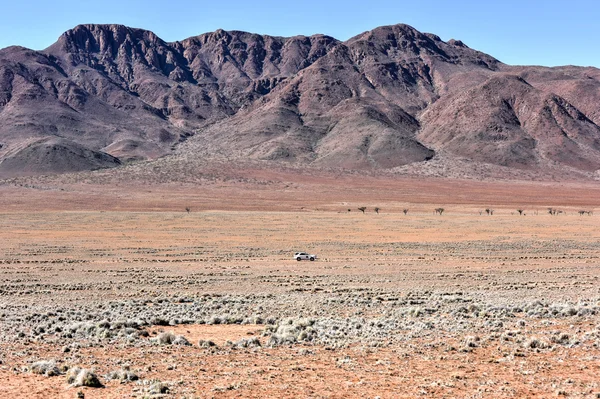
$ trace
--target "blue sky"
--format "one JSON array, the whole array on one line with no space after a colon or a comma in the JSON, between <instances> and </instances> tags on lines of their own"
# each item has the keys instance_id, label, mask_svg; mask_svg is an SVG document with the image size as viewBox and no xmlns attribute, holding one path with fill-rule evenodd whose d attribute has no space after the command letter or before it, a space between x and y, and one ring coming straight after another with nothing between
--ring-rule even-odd
<instances>
[{"instance_id":1,"label":"blue sky","mask_svg":"<svg viewBox=\"0 0 600 399\"><path fill-rule=\"evenodd\" d=\"M102 1L42 0L16 1L4 0L0 15L0 48L12 45L20 45L39 50L51 45L61 33L81 23L117 23L151 30L166 41L179 40L220 28L283 36L324 33L342 40L382 25L406 23L424 32L436 33L444 40L459 39L471 47L489 54L508 64L539 65L555 66L568 64L600 67L600 1L594 0L519 0L445 1L441 0L417 1L405 1L309 0L294 2L288 0L244 1L162 0L106 0Z\"/></svg>"}]
</instances>

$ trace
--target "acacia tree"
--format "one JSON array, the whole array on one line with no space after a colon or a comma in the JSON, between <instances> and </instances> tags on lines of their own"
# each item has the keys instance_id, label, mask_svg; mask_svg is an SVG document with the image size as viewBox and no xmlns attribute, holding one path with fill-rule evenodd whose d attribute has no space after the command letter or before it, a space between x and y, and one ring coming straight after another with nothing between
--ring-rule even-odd
<instances>
[{"instance_id":1,"label":"acacia tree","mask_svg":"<svg viewBox=\"0 0 600 399\"><path fill-rule=\"evenodd\" d=\"M380 208L379 207L375 207L374 210L377 214L379 214Z\"/></svg>"},{"instance_id":2,"label":"acacia tree","mask_svg":"<svg viewBox=\"0 0 600 399\"><path fill-rule=\"evenodd\" d=\"M437 214L442 215L445 209L443 208L436 208L435 211L435 213L439 213Z\"/></svg>"},{"instance_id":3,"label":"acacia tree","mask_svg":"<svg viewBox=\"0 0 600 399\"><path fill-rule=\"evenodd\" d=\"M405 215L408 213L409 209L403 209L404 216Z\"/></svg>"},{"instance_id":4,"label":"acacia tree","mask_svg":"<svg viewBox=\"0 0 600 399\"><path fill-rule=\"evenodd\" d=\"M358 210L360 210L364 215L366 208L367 210L367 208L363 206L364 207L359 207Z\"/></svg>"},{"instance_id":5,"label":"acacia tree","mask_svg":"<svg viewBox=\"0 0 600 399\"><path fill-rule=\"evenodd\" d=\"M522 209L518 209L517 212L520 214L518 215L522 215L523 214L523 210Z\"/></svg>"}]
</instances>

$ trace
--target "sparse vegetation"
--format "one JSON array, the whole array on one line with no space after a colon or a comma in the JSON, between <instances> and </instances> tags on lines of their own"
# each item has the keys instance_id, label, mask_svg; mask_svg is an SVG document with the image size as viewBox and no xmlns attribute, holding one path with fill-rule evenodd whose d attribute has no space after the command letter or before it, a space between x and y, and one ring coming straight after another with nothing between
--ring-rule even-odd
<instances>
[{"instance_id":1,"label":"sparse vegetation","mask_svg":"<svg viewBox=\"0 0 600 399\"><path fill-rule=\"evenodd\" d=\"M359 207L358 210L362 212L364 214L367 208L363 206L364 207Z\"/></svg>"},{"instance_id":2,"label":"sparse vegetation","mask_svg":"<svg viewBox=\"0 0 600 399\"><path fill-rule=\"evenodd\" d=\"M55 361L39 361L32 364L31 369L31 373L38 374L50 377L56 376L61 374L61 372L57 365Z\"/></svg>"},{"instance_id":3,"label":"sparse vegetation","mask_svg":"<svg viewBox=\"0 0 600 399\"><path fill-rule=\"evenodd\" d=\"M435 214L436 212L437 214L442 215L445 209L440 207L441 208L436 208L435 210Z\"/></svg>"},{"instance_id":4,"label":"sparse vegetation","mask_svg":"<svg viewBox=\"0 0 600 399\"><path fill-rule=\"evenodd\" d=\"M145 387L144 392L149 396L145 396L145 398L160 398L169 393L170 389L168 385L164 383L159 380L144 380L141 384Z\"/></svg>"},{"instance_id":5,"label":"sparse vegetation","mask_svg":"<svg viewBox=\"0 0 600 399\"><path fill-rule=\"evenodd\" d=\"M550 346L548 342L544 340L537 337L533 337L529 339L524 343L525 348L532 349L545 349L549 347Z\"/></svg>"},{"instance_id":6,"label":"sparse vegetation","mask_svg":"<svg viewBox=\"0 0 600 399\"><path fill-rule=\"evenodd\" d=\"M83 386L87 387L98 388L103 387L103 385L100 381L96 374L91 370L85 369L78 367L74 367L69 369L67 373L67 383L74 387L79 387Z\"/></svg>"},{"instance_id":7,"label":"sparse vegetation","mask_svg":"<svg viewBox=\"0 0 600 399\"><path fill-rule=\"evenodd\" d=\"M152 339L157 343L161 345L178 345L189 346L191 345L187 339L184 336L178 335L177 336L172 333L168 332L162 332L156 338Z\"/></svg>"},{"instance_id":8,"label":"sparse vegetation","mask_svg":"<svg viewBox=\"0 0 600 399\"><path fill-rule=\"evenodd\" d=\"M358 218L362 228L384 230L380 240L363 240L347 227L357 223L356 217L340 218L337 213L310 215L315 229L295 225L296 214L259 215L277 223L259 224L258 216L246 214L242 216L200 214L202 229L192 230L194 222L173 213L151 220L155 230L134 235L141 222L113 214L115 226L104 227L101 240L83 251L69 240L44 239L44 230L36 231L37 246L16 245L20 242L5 235L4 257L0 259L0 275L5 282L0 289L0 323L2 330L0 360L25 372L53 375L65 373L64 365L85 361L106 384L107 393L116 386L159 374L171 383L160 383L174 396L185 396L200 383L195 377L208 375L220 364L215 358L243 364L251 356L257 376L273 376L266 364L284 352L291 362L278 376L283 379L288 371L300 375L314 359L317 368L326 361L364 377L365 356L378 357L376 367L397 369L402 361L416 354L447 364L446 359L485 357L483 362L474 364L491 372L499 364L514 368L523 358L535 365L539 353L581 361L582 367L591 365L585 359L600 348L600 297L597 292L596 227L593 219L573 217L532 219L532 223L501 218L485 226L485 233L475 239L468 235L481 219L469 207L447 220L436 222L432 216L406 219L394 211L382 219ZM348 254L342 260L324 264L317 272L295 271L287 252L279 249L289 230L304 245L326 247L328 252ZM159 397L167 393L150 393L150 380L125 386L137 397ZM228 239L187 243L184 238L205 236L207 228L216 230L215 236ZM41 362L34 372L33 360L51 357L35 351L50 347L56 362ZM264 236L278 244L247 244L247 237ZM517 223L528 233L513 238L505 233ZM70 215L61 215L67 228L83 230ZM235 367L223 366L233 382L243 379ZM81 369L71 367L66 376L72 385ZM157 234L160 245L147 245L148 234ZM248 393L243 383L235 386L241 396ZM122 232L135 237L123 245ZM196 349L187 346L189 338L195 337ZM381 266L376 274L371 271L373 261ZM51 303L42 299L60 291ZM545 358L555 371L562 366ZM227 344L220 331L232 334ZM440 233L440 239L419 240ZM397 272L399 263L410 272ZM14 298L29 304L27 308L15 302ZM97 300L108 291L112 298ZM578 374L573 379L585 386ZM135 373L126 365L135 363ZM68 276L68 283L56 284ZM465 375L458 368L457 379ZM216 382L210 387L229 385ZM219 332L211 337L211 328ZM278 347L276 352L264 347Z\"/></svg>"},{"instance_id":9,"label":"sparse vegetation","mask_svg":"<svg viewBox=\"0 0 600 399\"><path fill-rule=\"evenodd\" d=\"M405 214L406 216L409 211L409 209L403 209L404 216Z\"/></svg>"},{"instance_id":10,"label":"sparse vegetation","mask_svg":"<svg viewBox=\"0 0 600 399\"><path fill-rule=\"evenodd\" d=\"M377 214L379 214L380 208L379 207L375 207L374 210Z\"/></svg>"},{"instance_id":11,"label":"sparse vegetation","mask_svg":"<svg viewBox=\"0 0 600 399\"><path fill-rule=\"evenodd\" d=\"M202 348L209 348L216 347L216 345L213 341L209 340L204 340L200 339L198 343L198 346Z\"/></svg>"},{"instance_id":12,"label":"sparse vegetation","mask_svg":"<svg viewBox=\"0 0 600 399\"><path fill-rule=\"evenodd\" d=\"M250 338L244 338L231 344L232 347L239 348L257 348L262 346L259 339L256 337L252 337Z\"/></svg>"},{"instance_id":13,"label":"sparse vegetation","mask_svg":"<svg viewBox=\"0 0 600 399\"><path fill-rule=\"evenodd\" d=\"M128 382L135 381L139 379L138 375L130 370L129 367L124 367L109 373L104 377L108 380L117 380L123 382Z\"/></svg>"}]
</instances>

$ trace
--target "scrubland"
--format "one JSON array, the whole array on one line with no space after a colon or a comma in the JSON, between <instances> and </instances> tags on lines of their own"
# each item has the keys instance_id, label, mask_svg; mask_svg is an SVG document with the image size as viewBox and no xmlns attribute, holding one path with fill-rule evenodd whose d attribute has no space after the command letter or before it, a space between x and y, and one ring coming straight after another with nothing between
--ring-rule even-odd
<instances>
[{"instance_id":1,"label":"scrubland","mask_svg":"<svg viewBox=\"0 0 600 399\"><path fill-rule=\"evenodd\" d=\"M564 213L552 216L544 209L528 209L522 217L513 209L499 208L491 216L472 206L448 206L441 216L424 206L406 213L367 210L363 215L354 204L340 204L338 211L269 212L265 211L141 212L88 211L76 212L15 212L3 214L0 223L0 382L10 397L47 398L173 397L178 398L232 397L597 397L600 393L600 284L598 216L577 214L578 208L564 208ZM319 254L319 261L293 261L291 254L302 249Z\"/></svg>"}]
</instances>

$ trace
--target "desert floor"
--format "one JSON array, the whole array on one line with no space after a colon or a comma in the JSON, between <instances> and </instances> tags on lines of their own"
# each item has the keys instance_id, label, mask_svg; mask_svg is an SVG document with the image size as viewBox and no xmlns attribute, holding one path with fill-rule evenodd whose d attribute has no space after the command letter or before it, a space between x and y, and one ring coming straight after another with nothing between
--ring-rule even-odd
<instances>
[{"instance_id":1,"label":"desert floor","mask_svg":"<svg viewBox=\"0 0 600 399\"><path fill-rule=\"evenodd\" d=\"M107 187L94 183L49 188L38 182L11 181L0 186L0 391L7 398L112 398L231 398L235 397L314 398L413 398L497 398L600 397L600 214L578 214L600 208L600 185L504 183L472 183L464 181L358 179L329 177L283 184L269 175L268 184L223 182L198 188L190 186ZM104 387L77 387L67 382L66 372L76 366L93 370ZM298 262L291 258L295 250L317 253L319 260ZM563 212L549 215L548 206ZM442 216L432 211L444 207Z\"/></svg>"}]
</instances>

